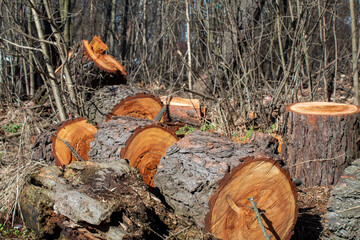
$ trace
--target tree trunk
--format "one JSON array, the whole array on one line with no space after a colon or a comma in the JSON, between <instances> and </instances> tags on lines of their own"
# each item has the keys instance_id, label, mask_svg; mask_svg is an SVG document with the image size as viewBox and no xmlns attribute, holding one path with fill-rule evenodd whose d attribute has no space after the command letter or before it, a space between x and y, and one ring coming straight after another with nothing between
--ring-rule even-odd
<instances>
[{"instance_id":1,"label":"tree trunk","mask_svg":"<svg viewBox=\"0 0 360 240\"><path fill-rule=\"evenodd\" d=\"M359 134L359 124L360 108L356 106L335 103L315 102L309 102L305 103L297 103L287 106L285 116L283 150L282 155L292 176L301 180L304 187L324 186L336 184L343 171L359 154L360 147Z\"/></svg>"},{"instance_id":2,"label":"tree trunk","mask_svg":"<svg viewBox=\"0 0 360 240\"><path fill-rule=\"evenodd\" d=\"M255 134L250 142L243 144L237 144L221 136L207 132L194 131L167 149L166 156L161 159L157 173L154 178L154 185L159 188L166 201L179 215L192 218L199 226L204 227L216 236L222 239L261 239L261 229L254 220L256 215L245 206L251 206L247 198L254 197L259 209L267 211L263 218L266 226L273 236L280 236L280 239L288 239L291 235L292 230L296 221L297 212L296 203L296 193L295 188L289 177L289 173L280 167L276 161L260 156L264 154L269 155L276 152L276 145L272 144L272 139L266 137L262 134ZM244 161L244 156L259 156L259 158ZM263 149L257 147L259 143L263 143Z\"/></svg>"},{"instance_id":3,"label":"tree trunk","mask_svg":"<svg viewBox=\"0 0 360 240\"><path fill-rule=\"evenodd\" d=\"M124 85L119 86L106 86L96 91L86 107L86 118L91 122L95 122L99 124L109 120L112 116L129 115L135 117L139 117L153 120L162 107L161 101L157 98L148 93L148 91L141 89ZM163 115L163 121L166 121L167 117Z\"/></svg>"},{"instance_id":4,"label":"tree trunk","mask_svg":"<svg viewBox=\"0 0 360 240\"><path fill-rule=\"evenodd\" d=\"M88 156L95 161L111 161L114 159L124 158L129 160L130 166L138 168L140 173L143 177L144 182L153 187L153 177L156 172L157 166L161 157L165 155L165 152L168 147L177 141L177 138L171 129L160 125L156 121L134 118L127 116L119 116L101 125L95 135L95 139L91 144L91 149Z\"/></svg>"},{"instance_id":5,"label":"tree trunk","mask_svg":"<svg viewBox=\"0 0 360 240\"><path fill-rule=\"evenodd\" d=\"M209 235L180 219L171 211L153 194L148 191L148 187L143 183L136 172L132 170L125 160L119 159L115 161L104 163L88 162L74 162L62 168L54 166L47 166L31 176L28 183L23 189L19 197L22 214L27 227L35 231L40 239L106 239L110 240L133 239L151 239L158 240L165 239L169 235L175 235L181 239L185 239L185 235L191 239L212 239Z\"/></svg>"}]
</instances>

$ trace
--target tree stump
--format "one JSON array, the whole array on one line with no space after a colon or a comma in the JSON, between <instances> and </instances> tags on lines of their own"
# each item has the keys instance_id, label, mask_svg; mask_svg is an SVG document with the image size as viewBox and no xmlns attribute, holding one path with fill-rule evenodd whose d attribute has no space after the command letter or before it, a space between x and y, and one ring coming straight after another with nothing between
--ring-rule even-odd
<instances>
[{"instance_id":1,"label":"tree stump","mask_svg":"<svg viewBox=\"0 0 360 240\"><path fill-rule=\"evenodd\" d=\"M66 165L73 161L80 160L89 160L88 153L90 149L90 142L94 140L94 135L98 130L92 125L86 122L86 119L82 118L78 118L76 119L72 119L64 122L58 127L56 132L51 136L52 146L51 151L52 155L55 160L55 164L59 166ZM82 159L76 159L80 157Z\"/></svg>"},{"instance_id":2,"label":"tree stump","mask_svg":"<svg viewBox=\"0 0 360 240\"><path fill-rule=\"evenodd\" d=\"M292 176L301 180L304 187L321 186L326 186L336 184L344 169L354 160L359 156L360 144L359 134L360 116L360 108L356 106L336 103L320 102L293 103L286 108L283 138L284 140L282 155Z\"/></svg>"},{"instance_id":3,"label":"tree stump","mask_svg":"<svg viewBox=\"0 0 360 240\"><path fill-rule=\"evenodd\" d=\"M86 118L91 122L100 124L111 119L114 116L124 115L153 120L157 114L161 109L163 105L160 100L160 99L150 94L146 90L124 85L115 85L113 86L106 86L96 91L88 103L86 109ZM167 115L165 114L161 121L167 121Z\"/></svg>"},{"instance_id":4,"label":"tree stump","mask_svg":"<svg viewBox=\"0 0 360 240\"><path fill-rule=\"evenodd\" d=\"M294 185L290 179L288 172L279 166L277 162L265 157L261 157L261 152L257 152L256 144L254 140L244 144L237 144L219 135L206 132L194 131L167 149L166 156L161 159L157 173L154 178L154 184L164 196L167 203L174 209L177 214L193 219L199 226L204 227L216 236L222 239L261 239L262 234L260 228L255 219L255 214L246 207L251 205L247 198L254 197L259 209L266 211L262 218L268 232L274 236L280 236L276 239L289 239L297 218L296 193ZM276 153L276 146L268 144L272 152ZM256 154L257 159L243 157Z\"/></svg>"},{"instance_id":5,"label":"tree stump","mask_svg":"<svg viewBox=\"0 0 360 240\"><path fill-rule=\"evenodd\" d=\"M69 66L70 74L77 85L95 88L101 87L105 85L126 84L126 74L124 66L113 57L109 55L104 54L107 49L106 44L98 36L94 36L90 43L86 40L84 40L76 46L74 48L69 54ZM57 75L63 71L61 65L56 71Z\"/></svg>"},{"instance_id":6,"label":"tree stump","mask_svg":"<svg viewBox=\"0 0 360 240\"><path fill-rule=\"evenodd\" d=\"M32 148L33 150L32 159L42 159L50 163L54 162L57 165L66 165L73 161L80 156L81 159L88 160L88 153L90 149L90 142L94 139L94 135L97 130L94 126L90 124L83 118L76 118L67 120L49 128L49 129L38 136Z\"/></svg>"},{"instance_id":7,"label":"tree stump","mask_svg":"<svg viewBox=\"0 0 360 240\"><path fill-rule=\"evenodd\" d=\"M91 148L89 155L94 161L111 161L115 159L123 158L128 159L131 167L136 167L139 171L143 178L144 182L150 186L153 186L153 177L156 172L160 159L164 155L167 148L178 140L173 131L169 128L151 120L133 118L129 116L118 116L100 126L94 140L91 144Z\"/></svg>"}]
</instances>

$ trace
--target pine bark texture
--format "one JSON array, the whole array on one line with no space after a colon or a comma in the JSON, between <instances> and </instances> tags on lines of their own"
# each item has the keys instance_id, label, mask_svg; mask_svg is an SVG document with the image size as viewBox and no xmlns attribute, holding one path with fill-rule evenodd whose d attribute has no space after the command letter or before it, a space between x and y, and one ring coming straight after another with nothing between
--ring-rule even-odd
<instances>
[{"instance_id":1,"label":"pine bark texture","mask_svg":"<svg viewBox=\"0 0 360 240\"><path fill-rule=\"evenodd\" d=\"M194 131L167 149L165 157L161 159L157 172L154 178L154 184L164 196L168 204L174 209L177 214L194 219L198 226L205 227L205 217L209 209L209 200L214 191L218 189L220 180L224 178L230 171L242 163L242 158L246 156L256 156L267 155L276 158L277 146L273 138L262 135L263 140L258 140L253 136L252 140L246 144L238 144L228 139L217 134L199 131ZM257 147L260 142L264 147L262 149Z\"/></svg>"},{"instance_id":2,"label":"pine bark texture","mask_svg":"<svg viewBox=\"0 0 360 240\"><path fill-rule=\"evenodd\" d=\"M328 209L325 219L325 226L332 234L334 234L325 239L357 239L360 235L360 159L357 159L349 166L345 170L338 182L331 191L331 195L329 200Z\"/></svg>"},{"instance_id":3,"label":"pine bark texture","mask_svg":"<svg viewBox=\"0 0 360 240\"><path fill-rule=\"evenodd\" d=\"M345 168L359 156L360 146L359 131L360 119L360 112L358 111L353 114L348 114L332 116L323 115L303 114L289 110L291 105L287 107L284 117L285 121L282 156L292 176L301 180L303 187L324 186L332 185L336 184Z\"/></svg>"},{"instance_id":4,"label":"pine bark texture","mask_svg":"<svg viewBox=\"0 0 360 240\"><path fill-rule=\"evenodd\" d=\"M121 102L121 100L125 99L126 97L133 96L140 93L150 93L143 89L127 86L129 85L113 85L111 86L105 86L95 92L95 93L88 102L85 110L86 114L86 118L91 122L95 122L99 124L103 123L106 119L106 115L111 112L115 105Z\"/></svg>"},{"instance_id":5,"label":"pine bark texture","mask_svg":"<svg viewBox=\"0 0 360 240\"><path fill-rule=\"evenodd\" d=\"M118 116L120 117L115 117L111 120L100 125L97 132L94 137L94 141L90 145L89 157L94 161L98 161L105 162L112 161L120 158L120 152L122 148L126 146L127 141L137 129L145 126L154 124L154 122L150 120L134 118L127 116Z\"/></svg>"}]
</instances>

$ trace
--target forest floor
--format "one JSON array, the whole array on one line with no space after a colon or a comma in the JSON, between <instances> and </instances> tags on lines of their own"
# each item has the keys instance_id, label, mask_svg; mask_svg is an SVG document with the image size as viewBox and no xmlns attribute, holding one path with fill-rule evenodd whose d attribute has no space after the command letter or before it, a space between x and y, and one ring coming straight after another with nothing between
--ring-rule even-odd
<instances>
[{"instance_id":1,"label":"forest floor","mask_svg":"<svg viewBox=\"0 0 360 240\"><path fill-rule=\"evenodd\" d=\"M26 101L16 106L3 103L0 109L0 214L0 239L10 238L15 239L37 239L25 226L22 222L16 200L20 191L28 176L45 164L31 159L32 152L31 148L38 134L48 127L56 124L56 119L50 107L37 106L31 101ZM309 240L321 239L328 234L323 226L325 213L327 212L327 205L330 194L331 187L323 187L301 188L298 188L298 202L299 212L298 219L292 239L297 240L305 239ZM338 97L344 102L348 102L349 93L346 92Z\"/></svg>"}]
</instances>

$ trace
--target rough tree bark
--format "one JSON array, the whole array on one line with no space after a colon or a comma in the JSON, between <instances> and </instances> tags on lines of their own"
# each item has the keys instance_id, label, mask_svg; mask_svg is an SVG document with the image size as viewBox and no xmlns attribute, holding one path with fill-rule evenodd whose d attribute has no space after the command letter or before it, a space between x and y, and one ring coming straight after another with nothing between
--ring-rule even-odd
<instances>
[{"instance_id":1,"label":"rough tree bark","mask_svg":"<svg viewBox=\"0 0 360 240\"><path fill-rule=\"evenodd\" d=\"M166 201L179 215L192 218L199 226L204 227L217 236L226 239L251 239L249 232L261 232L259 226L253 225L254 215L247 210L245 206L250 206L250 202L245 203L247 198L254 197L260 209L267 212L266 217L269 221L265 223L269 228L272 235L276 234L284 239L291 236L292 229L296 221L297 212L296 205L296 192L287 172L283 169L273 160L259 160L258 165L248 165L249 169L244 167L245 171L240 170L245 156L255 156L260 157L264 154L272 156L276 160L276 145L271 137L261 134L255 134L250 142L243 144L237 144L221 136L207 132L194 131L167 149L166 156L160 162L157 173L154 178L154 184L164 196ZM277 219L277 214L282 215L284 219ZM251 226L250 230L245 230L244 226ZM236 187L232 185L236 182L241 183ZM255 234L255 239L259 239L259 235ZM283 187L274 189L279 184ZM229 193L224 195L225 188ZM263 149L257 147L261 143ZM238 211L238 215L230 210ZM230 195L230 199L225 195ZM219 217L224 219L219 221ZM287 213L283 215L282 211ZM233 238L230 236L238 236Z\"/></svg>"},{"instance_id":2,"label":"rough tree bark","mask_svg":"<svg viewBox=\"0 0 360 240\"><path fill-rule=\"evenodd\" d=\"M171 211L154 195L148 191L148 187L142 182L136 170L130 167L125 160L120 159L112 161L99 163L89 161L83 162L74 162L62 168L55 166L47 166L31 176L28 183L23 189L19 198L23 217L27 226L36 232L41 239L105 239L110 240L133 239L164 239L169 235L173 234L182 239L186 237L193 239L213 239L209 235L180 219Z\"/></svg>"},{"instance_id":3,"label":"rough tree bark","mask_svg":"<svg viewBox=\"0 0 360 240\"><path fill-rule=\"evenodd\" d=\"M94 140L91 144L91 149L89 153L90 158L96 161L110 161L114 159L124 158L129 160L130 166L138 168L140 173L143 177L144 182L150 186L153 186L153 177L156 172L160 158L165 155L165 152L168 147L178 140L176 136L171 129L151 120L140 119L127 116L118 116L100 126Z\"/></svg>"},{"instance_id":4,"label":"rough tree bark","mask_svg":"<svg viewBox=\"0 0 360 240\"><path fill-rule=\"evenodd\" d=\"M336 103L318 102L308 102L306 103L298 103L287 106L285 116L283 147L282 156L288 167L292 176L301 179L304 187L336 184L344 169L359 155L360 145L359 132L360 118L360 108L354 105L348 105Z\"/></svg>"}]
</instances>

